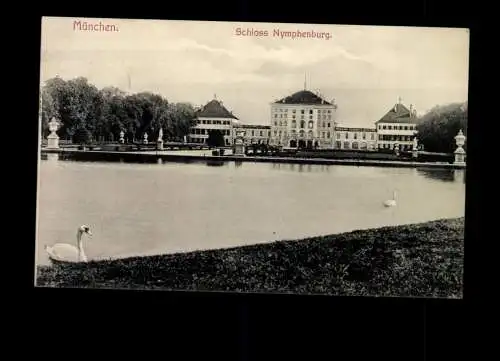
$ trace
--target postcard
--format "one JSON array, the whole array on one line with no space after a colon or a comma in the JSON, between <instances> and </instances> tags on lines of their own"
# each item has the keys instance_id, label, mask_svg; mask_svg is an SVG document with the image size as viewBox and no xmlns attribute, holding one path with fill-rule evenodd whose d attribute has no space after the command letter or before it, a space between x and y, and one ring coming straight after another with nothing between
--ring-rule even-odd
<instances>
[{"instance_id":1,"label":"postcard","mask_svg":"<svg viewBox=\"0 0 500 361\"><path fill-rule=\"evenodd\" d=\"M127 289L383 297L462 298L467 149L469 29L377 26L43 17L41 36L39 146L35 287Z\"/></svg>"}]
</instances>

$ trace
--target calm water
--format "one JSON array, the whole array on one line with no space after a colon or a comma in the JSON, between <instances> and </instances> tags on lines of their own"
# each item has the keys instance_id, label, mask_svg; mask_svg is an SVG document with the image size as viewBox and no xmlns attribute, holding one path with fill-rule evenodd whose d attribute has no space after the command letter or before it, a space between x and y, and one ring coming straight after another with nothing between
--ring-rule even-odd
<instances>
[{"instance_id":1,"label":"calm water","mask_svg":"<svg viewBox=\"0 0 500 361\"><path fill-rule=\"evenodd\" d=\"M397 168L249 163L228 163L221 166L209 166L203 163L185 163L139 164L42 160L40 168L39 216L37 249L38 264L48 263L42 246L60 242L75 243L77 227L82 224L90 225L95 236L85 239L86 252L89 258L120 257L224 247L325 234L382 226L418 222L442 218L464 216L465 208L465 183L463 170L424 170ZM391 198L393 189L397 190L398 205L394 208L383 208L382 201Z\"/></svg>"}]
</instances>

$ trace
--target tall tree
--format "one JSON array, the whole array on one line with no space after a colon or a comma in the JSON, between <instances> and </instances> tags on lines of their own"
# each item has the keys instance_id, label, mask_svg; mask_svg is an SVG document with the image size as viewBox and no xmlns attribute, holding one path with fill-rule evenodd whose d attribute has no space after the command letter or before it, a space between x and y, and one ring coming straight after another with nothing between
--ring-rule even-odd
<instances>
[{"instance_id":1,"label":"tall tree","mask_svg":"<svg viewBox=\"0 0 500 361\"><path fill-rule=\"evenodd\" d=\"M455 137L461 128L465 135L467 135L467 122L468 118L467 107L467 103L454 103L442 106L436 106L420 118L417 126L419 143L423 144L425 150L433 152L437 152L452 153L456 148Z\"/></svg>"},{"instance_id":2,"label":"tall tree","mask_svg":"<svg viewBox=\"0 0 500 361\"><path fill-rule=\"evenodd\" d=\"M174 140L181 141L183 137L189 134L190 128L196 125L195 114L194 108L191 104L187 103L177 103L173 106L172 121L172 131Z\"/></svg>"},{"instance_id":3,"label":"tall tree","mask_svg":"<svg viewBox=\"0 0 500 361\"><path fill-rule=\"evenodd\" d=\"M140 141L146 132L150 138L157 137L161 127L167 139L174 140L180 140L189 133L190 128L194 125L194 109L192 105L187 103L170 104L167 99L158 94L148 92L144 92L128 95L117 87L106 87L99 90L85 78L81 77L66 81L58 77L47 80L42 90L42 126L45 136L48 132L48 123L53 116L57 117L61 121L62 125L58 132L63 139L72 140L76 142L87 142L91 139L98 141L115 141L122 130L126 133L126 142Z\"/></svg>"},{"instance_id":4,"label":"tall tree","mask_svg":"<svg viewBox=\"0 0 500 361\"><path fill-rule=\"evenodd\" d=\"M53 117L59 118L58 107L57 103L55 101L50 92L47 88L43 88L41 92L41 110L40 108L41 116L41 130L42 138L48 137L49 133L49 128L48 124Z\"/></svg>"}]
</instances>

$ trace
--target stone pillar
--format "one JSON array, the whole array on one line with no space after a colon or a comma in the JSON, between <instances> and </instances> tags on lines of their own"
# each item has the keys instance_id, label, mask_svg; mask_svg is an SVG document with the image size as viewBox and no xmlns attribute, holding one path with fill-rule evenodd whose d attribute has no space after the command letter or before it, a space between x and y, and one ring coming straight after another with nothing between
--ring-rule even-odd
<instances>
[{"instance_id":1,"label":"stone pillar","mask_svg":"<svg viewBox=\"0 0 500 361\"><path fill-rule=\"evenodd\" d=\"M455 138L457 148L454 152L455 156L454 164L459 165L464 165L466 164L465 159L466 153L464 149L463 150L463 146L465 143L466 138L463 134L462 130L461 129Z\"/></svg>"},{"instance_id":2,"label":"stone pillar","mask_svg":"<svg viewBox=\"0 0 500 361\"><path fill-rule=\"evenodd\" d=\"M148 135L145 131L143 138L143 144L148 144Z\"/></svg>"},{"instance_id":3,"label":"stone pillar","mask_svg":"<svg viewBox=\"0 0 500 361\"><path fill-rule=\"evenodd\" d=\"M157 141L157 150L163 150L164 141L163 140L163 132L162 128L160 128Z\"/></svg>"},{"instance_id":4,"label":"stone pillar","mask_svg":"<svg viewBox=\"0 0 500 361\"><path fill-rule=\"evenodd\" d=\"M233 154L236 155L245 155L245 147L244 142L243 131L237 131L234 143L234 149Z\"/></svg>"},{"instance_id":5,"label":"stone pillar","mask_svg":"<svg viewBox=\"0 0 500 361\"><path fill-rule=\"evenodd\" d=\"M412 151L412 156L414 159L418 158L418 138L416 137L415 136L413 140Z\"/></svg>"},{"instance_id":6,"label":"stone pillar","mask_svg":"<svg viewBox=\"0 0 500 361\"><path fill-rule=\"evenodd\" d=\"M51 118L53 119L49 122L49 131L51 132L47 138L48 142L47 149L59 149L59 137L56 133L59 127L59 123L55 118Z\"/></svg>"},{"instance_id":7,"label":"stone pillar","mask_svg":"<svg viewBox=\"0 0 500 361\"><path fill-rule=\"evenodd\" d=\"M125 135L123 130L121 130L119 134L119 142L120 144L124 144L125 142L124 135Z\"/></svg>"}]
</instances>

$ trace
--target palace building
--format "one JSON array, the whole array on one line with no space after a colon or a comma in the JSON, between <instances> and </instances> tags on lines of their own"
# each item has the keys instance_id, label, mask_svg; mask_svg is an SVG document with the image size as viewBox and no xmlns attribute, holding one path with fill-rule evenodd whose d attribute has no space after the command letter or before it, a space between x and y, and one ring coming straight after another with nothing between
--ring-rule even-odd
<instances>
[{"instance_id":1,"label":"palace building","mask_svg":"<svg viewBox=\"0 0 500 361\"><path fill-rule=\"evenodd\" d=\"M334 101L327 101L318 94L307 90L302 90L271 103L271 118L270 125L262 125L242 124L232 112L226 109L221 101L215 98L195 111L196 125L191 128L189 136L189 142L206 144L208 136L210 130L217 129L223 132L226 146L233 145L236 134L241 134L245 144L267 144L287 148L338 149L361 150L394 149L397 145L400 150L411 150L417 131L417 114L412 104L409 108L402 104L401 99L379 120L375 122L375 127L371 128L341 127L337 123L337 106Z\"/></svg>"},{"instance_id":2,"label":"palace building","mask_svg":"<svg viewBox=\"0 0 500 361\"><path fill-rule=\"evenodd\" d=\"M267 125L259 125L243 124L239 124L237 121L233 123L234 130L234 134L242 134L243 136L244 144L248 145L249 144L269 144L271 133L271 126Z\"/></svg>"},{"instance_id":3,"label":"palace building","mask_svg":"<svg viewBox=\"0 0 500 361\"><path fill-rule=\"evenodd\" d=\"M271 133L270 144L272 145L295 148L334 148L334 138L336 114L337 107L333 101L327 101L319 95L305 89L304 90L296 92L271 104Z\"/></svg>"},{"instance_id":4,"label":"palace building","mask_svg":"<svg viewBox=\"0 0 500 361\"><path fill-rule=\"evenodd\" d=\"M373 150L377 149L377 137L376 128L361 128L339 127L335 127L335 142L334 149L351 149L355 150L359 149L364 150Z\"/></svg>"},{"instance_id":5,"label":"palace building","mask_svg":"<svg viewBox=\"0 0 500 361\"><path fill-rule=\"evenodd\" d=\"M225 144L228 146L233 144L234 135L233 128L233 122L239 119L224 107L222 101L217 100L215 98L195 111L195 117L196 125L191 128L189 136L189 142L204 144L207 144L208 135L210 130L221 130L224 136Z\"/></svg>"},{"instance_id":6,"label":"palace building","mask_svg":"<svg viewBox=\"0 0 500 361\"><path fill-rule=\"evenodd\" d=\"M417 133L417 113L411 104L409 109L401 103L401 97L398 101L379 121L375 122L377 134L377 145L379 149L393 149L398 145L400 150L409 150L412 148L413 140Z\"/></svg>"}]
</instances>

